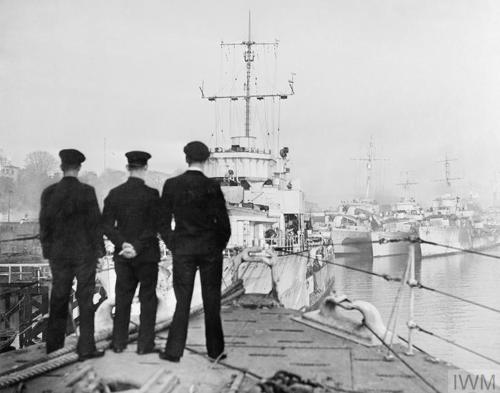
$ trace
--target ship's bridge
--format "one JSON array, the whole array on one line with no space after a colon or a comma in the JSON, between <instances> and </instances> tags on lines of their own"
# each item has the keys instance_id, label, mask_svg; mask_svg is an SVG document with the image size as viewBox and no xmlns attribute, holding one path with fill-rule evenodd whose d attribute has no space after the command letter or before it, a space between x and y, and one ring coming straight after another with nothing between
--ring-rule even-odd
<instances>
[{"instance_id":1,"label":"ship's bridge","mask_svg":"<svg viewBox=\"0 0 500 393\"><path fill-rule=\"evenodd\" d=\"M277 167L277 161L274 157L271 149L260 148L255 146L255 137L235 137L231 138L231 148L217 147L211 149L211 155L206 166L206 173L208 177L219 178L227 178L229 177L244 178L251 181L265 181L273 177Z\"/></svg>"}]
</instances>

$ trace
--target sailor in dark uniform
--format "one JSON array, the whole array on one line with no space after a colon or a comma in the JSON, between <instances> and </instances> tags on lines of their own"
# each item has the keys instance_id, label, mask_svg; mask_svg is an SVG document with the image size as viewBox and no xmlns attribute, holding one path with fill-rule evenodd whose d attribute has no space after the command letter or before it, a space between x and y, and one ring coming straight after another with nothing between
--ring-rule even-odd
<instances>
[{"instance_id":1,"label":"sailor in dark uniform","mask_svg":"<svg viewBox=\"0 0 500 393\"><path fill-rule=\"evenodd\" d=\"M47 354L64 346L71 290L74 277L76 276L77 282L76 298L78 302L80 321L80 335L78 340L77 351L81 360L102 356L105 352L96 350L94 338L94 309L93 300L97 259L104 255L103 235L100 226L101 216L94 188L79 181L77 177L85 156L79 151L72 149L60 150L61 166L64 176L61 181L46 188L41 196L40 227L40 237L44 257L49 259L52 276L52 284L46 346Z\"/></svg>"},{"instance_id":2,"label":"sailor in dark uniform","mask_svg":"<svg viewBox=\"0 0 500 393\"><path fill-rule=\"evenodd\" d=\"M112 345L113 350L118 353L123 351L127 345L132 301L138 284L140 284L139 297L141 305L139 334L137 348L137 354L144 354L154 352L155 336L154 332L157 307L156 289L160 256L157 222L157 211L159 199L159 191L145 185L145 178L147 170L147 162L151 155L145 152L137 151L126 152L130 176L126 182L110 191L104 202L103 217L103 225L105 234L115 246L115 252L114 256L116 276L116 284L115 291L116 301Z\"/></svg>"},{"instance_id":3,"label":"sailor in dark uniform","mask_svg":"<svg viewBox=\"0 0 500 393\"><path fill-rule=\"evenodd\" d=\"M177 303L166 346L160 357L167 360L176 362L180 360L185 347L192 294L196 272L199 268L200 273L205 320L205 332L208 355L211 359L224 358L224 339L220 314L222 267L223 262L222 253L230 237L231 231L224 197L218 183L206 177L202 171L203 165L210 155L208 148L205 144L195 141L186 145L184 150L189 167L186 172L165 182L161 202L161 214L162 218L161 233L162 237L173 256L173 285Z\"/></svg>"}]
</instances>

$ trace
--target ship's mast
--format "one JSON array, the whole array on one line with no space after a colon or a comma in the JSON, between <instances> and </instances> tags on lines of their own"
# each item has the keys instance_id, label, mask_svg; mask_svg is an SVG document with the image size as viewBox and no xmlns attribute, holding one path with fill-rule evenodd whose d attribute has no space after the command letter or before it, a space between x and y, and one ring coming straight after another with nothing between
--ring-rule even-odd
<instances>
[{"instance_id":1,"label":"ship's mast","mask_svg":"<svg viewBox=\"0 0 500 393\"><path fill-rule=\"evenodd\" d=\"M418 184L418 183L410 181L409 171L406 171L406 179L405 181L401 183L397 183L397 185L401 186L403 188L404 198L406 198L410 197L409 193L410 189L410 186Z\"/></svg>"},{"instance_id":2,"label":"ship's mast","mask_svg":"<svg viewBox=\"0 0 500 393\"><path fill-rule=\"evenodd\" d=\"M252 63L254 60L255 55L252 49L251 32L251 15L249 11L248 32L248 40L246 43L247 48L244 55L244 59L246 64L246 80L245 89L246 95L245 100L246 104L245 119L245 136L248 137L250 136L250 89L251 67Z\"/></svg>"},{"instance_id":3,"label":"ship's mast","mask_svg":"<svg viewBox=\"0 0 500 393\"><path fill-rule=\"evenodd\" d=\"M250 108L251 99L255 98L258 100L262 100L266 98L272 98L287 99L289 95L294 95L293 82L294 84L293 77L289 80L290 93L284 93L258 94L252 94L250 87L250 83L252 74L252 64L255 58L255 54L253 48L255 46L272 46L277 49L278 45L278 41L272 42L256 42L252 40L251 33L251 15L249 11L248 22L248 40L238 43L227 43L221 42L221 47L228 46L236 47L237 46L242 46L246 47L244 54L244 59L246 66L246 82L244 86L244 95L214 96L205 96L203 87L200 87L202 98L206 98L210 101L214 101L222 99L227 99L232 101L236 101L239 99L245 99L245 121L244 126L246 138L250 138L251 134L250 114L251 106Z\"/></svg>"},{"instance_id":4,"label":"ship's mast","mask_svg":"<svg viewBox=\"0 0 500 393\"><path fill-rule=\"evenodd\" d=\"M438 163L444 163L445 174L445 178L441 180L437 180L446 182L447 186L451 189L452 181L461 180L461 178L455 177L451 177L451 167L450 163L453 161L456 161L456 159L450 159L446 153L445 155L445 159L441 161L438 161Z\"/></svg>"},{"instance_id":5,"label":"ship's mast","mask_svg":"<svg viewBox=\"0 0 500 393\"><path fill-rule=\"evenodd\" d=\"M367 157L365 158L358 158L353 160L363 161L366 162L367 175L366 180L365 199L369 199L371 192L371 185L372 177L373 163L376 161L384 161L388 159L382 158L376 158L375 155L374 150L373 137L370 137L370 139Z\"/></svg>"}]
</instances>

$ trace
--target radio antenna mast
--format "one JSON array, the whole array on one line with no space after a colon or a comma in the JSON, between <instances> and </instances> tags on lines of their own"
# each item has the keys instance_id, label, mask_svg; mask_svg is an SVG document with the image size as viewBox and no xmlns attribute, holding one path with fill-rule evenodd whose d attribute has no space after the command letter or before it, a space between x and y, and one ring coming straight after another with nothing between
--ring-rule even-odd
<instances>
[{"instance_id":1,"label":"radio antenna mast","mask_svg":"<svg viewBox=\"0 0 500 393\"><path fill-rule=\"evenodd\" d=\"M371 191L371 183L372 179L373 163L376 161L386 161L389 159L383 158L376 158L374 150L373 138L371 135L370 139L368 151L366 158L357 158L352 160L362 161L366 162L367 175L366 180L365 199L369 199Z\"/></svg>"},{"instance_id":2,"label":"radio antenna mast","mask_svg":"<svg viewBox=\"0 0 500 393\"><path fill-rule=\"evenodd\" d=\"M410 181L410 172L408 171L406 171L406 179L405 181L401 183L397 183L397 185L401 186L403 189L404 197L407 198L411 196L409 194L410 190L410 186L418 184L419 183Z\"/></svg>"},{"instance_id":3,"label":"radio antenna mast","mask_svg":"<svg viewBox=\"0 0 500 393\"><path fill-rule=\"evenodd\" d=\"M289 81L290 93L252 94L250 84L252 72L252 64L255 58L255 54L253 48L256 46L272 46L277 49L278 45L278 41L272 42L256 42L252 40L251 31L251 14L249 11L248 20L248 36L247 41L230 43L221 42L221 47L228 46L236 47L237 46L243 46L246 48L244 54L244 61L246 65L246 81L244 85L244 95L210 96L205 96L203 86L200 89L202 94L202 98L206 98L210 101L214 101L224 99L235 101L241 99L245 99L245 124L244 122L245 137L247 138L251 137L250 110L251 109L250 105L251 99L262 100L266 98L272 98L287 99L289 96L294 94L293 83L293 75Z\"/></svg>"},{"instance_id":4,"label":"radio antenna mast","mask_svg":"<svg viewBox=\"0 0 500 393\"><path fill-rule=\"evenodd\" d=\"M461 180L463 178L455 177L451 177L451 167L450 162L458 160L456 159L450 159L446 153L445 155L445 159L441 161L438 161L438 163L444 163L445 174L445 178L437 181L442 181L446 182L447 186L450 188L452 184L452 182L457 180Z\"/></svg>"}]
</instances>

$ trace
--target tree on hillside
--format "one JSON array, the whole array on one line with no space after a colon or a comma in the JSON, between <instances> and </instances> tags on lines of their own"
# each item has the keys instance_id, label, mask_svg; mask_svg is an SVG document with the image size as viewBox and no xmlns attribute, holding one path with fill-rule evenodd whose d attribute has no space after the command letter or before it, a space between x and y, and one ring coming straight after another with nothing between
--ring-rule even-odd
<instances>
[{"instance_id":1,"label":"tree on hillside","mask_svg":"<svg viewBox=\"0 0 500 393\"><path fill-rule=\"evenodd\" d=\"M60 179L53 175L57 168L58 161L50 153L43 151L35 151L28 154L25 159L25 167L20 171L17 184L17 195L19 206L31 215L38 212L41 194L44 188Z\"/></svg>"},{"instance_id":2,"label":"tree on hillside","mask_svg":"<svg viewBox=\"0 0 500 393\"><path fill-rule=\"evenodd\" d=\"M4 214L8 213L8 211L12 209L17 205L16 186L12 178L4 177L0 177L0 213Z\"/></svg>"},{"instance_id":3,"label":"tree on hillside","mask_svg":"<svg viewBox=\"0 0 500 393\"><path fill-rule=\"evenodd\" d=\"M29 172L35 174L51 175L57 168L58 161L49 153L45 151L35 151L28 154L25 159L25 170Z\"/></svg>"}]
</instances>

